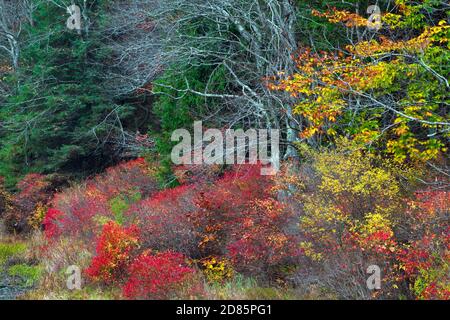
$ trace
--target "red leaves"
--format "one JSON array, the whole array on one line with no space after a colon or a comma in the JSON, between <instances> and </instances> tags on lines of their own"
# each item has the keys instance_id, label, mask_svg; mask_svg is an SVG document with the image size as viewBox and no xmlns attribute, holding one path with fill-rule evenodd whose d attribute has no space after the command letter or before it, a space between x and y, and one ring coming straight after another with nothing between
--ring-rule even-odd
<instances>
[{"instance_id":1,"label":"red leaves","mask_svg":"<svg viewBox=\"0 0 450 320\"><path fill-rule=\"evenodd\" d=\"M450 206L450 192L441 190L433 190L429 189L415 193L416 199L410 202L406 217L411 227L413 234L412 239L399 250L397 256L402 272L402 277L411 283L416 297L420 299L449 299L450 297L448 274L449 270L448 262L450 259L450 227L448 217Z\"/></svg>"},{"instance_id":2,"label":"red leaves","mask_svg":"<svg viewBox=\"0 0 450 320\"><path fill-rule=\"evenodd\" d=\"M44 231L46 238L50 240L59 237L61 233L60 225L60 221L61 217L63 217L64 214L60 211L56 209L52 208L50 208L47 212L43 221Z\"/></svg>"},{"instance_id":3,"label":"red leaves","mask_svg":"<svg viewBox=\"0 0 450 320\"><path fill-rule=\"evenodd\" d=\"M293 215L274 196L272 190L274 183L271 177L260 175L260 165L248 165L235 168L213 184L213 186L199 193L196 199L197 210L192 218L200 238L200 248L203 256L228 256L238 271L254 274L258 274L292 258L297 255L295 238L286 231Z\"/></svg>"},{"instance_id":4,"label":"red leaves","mask_svg":"<svg viewBox=\"0 0 450 320\"><path fill-rule=\"evenodd\" d=\"M33 223L30 222L34 215L37 208L45 208L48 204L56 190L65 183L64 177L56 175L49 175L47 176L35 173L26 175L17 185L19 192L18 192L10 197L9 205L4 216L5 223L10 232L25 232L30 231L31 227L39 227L41 222L42 217Z\"/></svg>"},{"instance_id":5,"label":"red leaves","mask_svg":"<svg viewBox=\"0 0 450 320\"><path fill-rule=\"evenodd\" d=\"M162 191L133 205L126 214L128 220L136 222L142 231L143 247L161 251L174 250L195 258L202 258L214 256L231 258L235 263L235 267L241 271L252 273L267 269L296 255L296 242L286 230L292 216L274 197L272 190L274 184L271 177L260 175L260 165L237 166L212 183L198 180L194 185L187 185Z\"/></svg>"},{"instance_id":6,"label":"red leaves","mask_svg":"<svg viewBox=\"0 0 450 320\"><path fill-rule=\"evenodd\" d=\"M193 186L182 186L175 188L162 191L157 193L152 197L142 200L131 207L126 214L127 220L136 221L142 231L142 240L145 247L160 250L174 250L191 256L196 255L198 251L194 227L189 219L190 215L196 210L193 200L196 192Z\"/></svg>"},{"instance_id":7,"label":"red leaves","mask_svg":"<svg viewBox=\"0 0 450 320\"><path fill-rule=\"evenodd\" d=\"M98 234L103 223L98 223L98 219L104 221L116 219L112 211L110 201L117 196L131 197L137 194L141 197L146 196L156 191L156 184L150 173L144 158L140 158L135 160L129 161L107 169L105 173L97 176L90 180L84 185L67 189L63 192L56 195L52 202L53 207L63 213L61 217L59 226L61 235L83 238L88 241L92 241L96 234Z\"/></svg>"},{"instance_id":8,"label":"red leaves","mask_svg":"<svg viewBox=\"0 0 450 320\"><path fill-rule=\"evenodd\" d=\"M130 276L127 282L123 287L123 295L130 299L165 299L172 298L186 283L195 272L195 270L185 265L185 257L181 254L168 251L152 255L145 253L136 258L129 268L129 272Z\"/></svg>"},{"instance_id":9,"label":"red leaves","mask_svg":"<svg viewBox=\"0 0 450 320\"><path fill-rule=\"evenodd\" d=\"M289 264L289 261L300 254L298 247L298 241L293 234L290 233L286 230L290 223L294 224L293 215L280 203L277 200L269 198L252 202L250 207L241 218L236 226L232 239L227 247L228 251L228 255L237 269L242 272L249 272L254 274L263 273L270 273L269 269L284 264Z\"/></svg>"},{"instance_id":10,"label":"red leaves","mask_svg":"<svg viewBox=\"0 0 450 320\"><path fill-rule=\"evenodd\" d=\"M89 267L86 271L89 277L96 281L101 281L107 283L114 283L123 280L126 275L126 270L132 258L132 253L138 246L139 232L136 226L132 226L127 228L122 227L114 222L110 222L105 225L97 243L96 254Z\"/></svg>"}]
</instances>

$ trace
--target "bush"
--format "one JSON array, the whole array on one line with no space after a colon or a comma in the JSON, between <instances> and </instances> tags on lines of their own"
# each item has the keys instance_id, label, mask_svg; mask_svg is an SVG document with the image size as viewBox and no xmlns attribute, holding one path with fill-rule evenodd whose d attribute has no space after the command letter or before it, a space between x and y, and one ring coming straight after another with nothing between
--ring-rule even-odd
<instances>
[{"instance_id":1,"label":"bush","mask_svg":"<svg viewBox=\"0 0 450 320\"><path fill-rule=\"evenodd\" d=\"M86 273L92 280L110 284L118 283L124 280L126 276L126 272L129 264L132 260L134 250L138 248L139 232L137 227L133 226L126 228L122 227L114 222L108 222L103 228L103 230L97 242L96 255L93 259L90 266L87 268Z\"/></svg>"},{"instance_id":2,"label":"bush","mask_svg":"<svg viewBox=\"0 0 450 320\"><path fill-rule=\"evenodd\" d=\"M235 167L210 187L205 188L197 195L196 202L198 209L192 217L195 226L200 237L199 249L204 257L215 256L224 256L231 260L234 268L238 271L265 279L270 279L281 276L279 271L282 265L292 263L298 254L297 245L294 234L289 226L294 223L293 212L276 199L275 182L272 177L260 175L261 165L247 165Z\"/></svg>"},{"instance_id":3,"label":"bush","mask_svg":"<svg viewBox=\"0 0 450 320\"><path fill-rule=\"evenodd\" d=\"M402 237L408 237L408 241L404 242L397 251L397 258L399 262L399 273L400 279L406 280L411 291L412 297L420 299L450 299L450 281L448 276L450 269L449 263L450 259L450 223L448 218L450 211L450 192L437 189L433 191L430 187L429 189L416 192L415 197L409 204L408 208L402 218Z\"/></svg>"},{"instance_id":4,"label":"bush","mask_svg":"<svg viewBox=\"0 0 450 320\"><path fill-rule=\"evenodd\" d=\"M43 218L41 214L52 198L56 191L66 185L67 182L64 176L54 175L28 174L17 185L19 192L11 196L3 217L8 231L13 232L28 232L33 228L39 228Z\"/></svg>"},{"instance_id":5,"label":"bush","mask_svg":"<svg viewBox=\"0 0 450 320\"><path fill-rule=\"evenodd\" d=\"M219 179L210 185L206 184L199 191L195 198L195 203L198 208L191 218L195 226L200 239L199 247L204 257L215 256L224 256L227 252L227 246L232 240L233 235L238 233L243 226L246 214L253 202L259 199L264 199L271 196L270 187L273 185L271 179L267 176L261 176L260 171L261 167L258 165L245 165L241 166L235 166L232 170L225 173L223 177Z\"/></svg>"},{"instance_id":6,"label":"bush","mask_svg":"<svg viewBox=\"0 0 450 320\"><path fill-rule=\"evenodd\" d=\"M272 198L254 201L240 220L241 227L235 229L232 239L227 247L228 252L227 255L231 260L237 271L254 276L260 279L268 278L271 279L285 277L285 271L296 263L296 259L300 253L298 246L298 239L295 233L289 230L289 226L294 224L293 218L294 216L283 204Z\"/></svg>"},{"instance_id":7,"label":"bush","mask_svg":"<svg viewBox=\"0 0 450 320\"><path fill-rule=\"evenodd\" d=\"M230 259L233 263L233 267L240 271L261 276L263 272L292 260L297 253L294 237L288 230L288 226L293 222L293 213L276 200L273 190L274 182L270 177L260 175L261 165L246 165L235 167L224 174L221 178L211 182L196 180L195 185L186 185L162 191L131 206L126 215L126 220L135 222L142 231L143 248L162 251L167 250L174 250L196 259L204 260L213 257Z\"/></svg>"},{"instance_id":8,"label":"bush","mask_svg":"<svg viewBox=\"0 0 450 320\"><path fill-rule=\"evenodd\" d=\"M181 254L167 251L152 255L148 253L144 253L135 259L129 268L129 278L127 282L123 287L123 294L126 298L133 299L167 299L176 297L188 286L190 281L195 273L195 270L185 265L185 257Z\"/></svg>"},{"instance_id":9,"label":"bush","mask_svg":"<svg viewBox=\"0 0 450 320\"><path fill-rule=\"evenodd\" d=\"M46 238L50 240L53 239L57 238L61 235L60 220L64 215L62 212L56 209L52 208L50 208L45 215L43 222L44 232Z\"/></svg>"},{"instance_id":10,"label":"bush","mask_svg":"<svg viewBox=\"0 0 450 320\"><path fill-rule=\"evenodd\" d=\"M197 208L193 202L197 190L192 186L180 186L173 189L168 189L157 193L153 196L139 202L132 206L125 215L127 220L135 222L142 231L142 243L144 247L161 251L168 250L174 250L192 257L198 256L198 242L194 227L189 218Z\"/></svg>"},{"instance_id":11,"label":"bush","mask_svg":"<svg viewBox=\"0 0 450 320\"><path fill-rule=\"evenodd\" d=\"M152 177L145 161L142 158L122 163L114 167L107 169L105 173L101 174L86 182L85 184L67 189L63 192L56 195L52 201L52 207L59 212L57 224L51 224L52 218L47 220L48 222L47 227L52 228L52 232L46 234L61 235L75 237L83 239L88 242L92 242L97 234L101 232L103 225L109 221L115 221L121 224L128 224L123 219L123 214L126 207L137 201L142 197L146 197L156 191L156 183Z\"/></svg>"},{"instance_id":12,"label":"bush","mask_svg":"<svg viewBox=\"0 0 450 320\"><path fill-rule=\"evenodd\" d=\"M402 210L403 202L399 182L394 171L396 167L380 166L379 163L390 163L386 160L382 162L377 156L354 149L348 141L342 141L335 150L304 151L310 162L303 165L301 172L304 188L298 192L303 195L300 222L300 246L304 255L312 266L312 270L303 269L309 276L317 278L341 298L358 299L371 299L373 292L366 287L366 270L369 265L378 265L384 274L391 274L395 261L395 254L397 243L394 233L396 225L395 215ZM383 288L393 288L389 277L383 277ZM383 293L385 298L391 294L389 291ZM374 292L381 296L382 292ZM303 274L302 278L309 278Z\"/></svg>"}]
</instances>

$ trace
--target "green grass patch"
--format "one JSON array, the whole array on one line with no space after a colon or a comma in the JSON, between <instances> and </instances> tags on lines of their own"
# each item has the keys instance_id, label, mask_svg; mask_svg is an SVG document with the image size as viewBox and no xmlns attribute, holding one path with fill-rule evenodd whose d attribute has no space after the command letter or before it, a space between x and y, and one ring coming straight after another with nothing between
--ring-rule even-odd
<instances>
[{"instance_id":1,"label":"green grass patch","mask_svg":"<svg viewBox=\"0 0 450 320\"><path fill-rule=\"evenodd\" d=\"M0 266L1 266L7 262L7 260L13 257L18 256L22 254L26 251L26 245L23 243L0 243Z\"/></svg>"},{"instance_id":2,"label":"green grass patch","mask_svg":"<svg viewBox=\"0 0 450 320\"><path fill-rule=\"evenodd\" d=\"M8 270L8 274L13 277L20 277L23 282L23 285L27 287L33 286L39 279L41 275L43 270L40 266L32 266L24 264L17 264L19 265L14 265L9 268Z\"/></svg>"}]
</instances>

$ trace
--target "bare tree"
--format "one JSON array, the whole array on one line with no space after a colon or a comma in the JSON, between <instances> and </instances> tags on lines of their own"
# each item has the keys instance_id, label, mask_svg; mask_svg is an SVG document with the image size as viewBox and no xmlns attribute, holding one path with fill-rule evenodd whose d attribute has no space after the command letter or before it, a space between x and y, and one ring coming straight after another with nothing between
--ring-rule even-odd
<instances>
[{"instance_id":1,"label":"bare tree","mask_svg":"<svg viewBox=\"0 0 450 320\"><path fill-rule=\"evenodd\" d=\"M0 0L0 49L6 52L10 59L12 65L15 70L18 68L19 57L20 51L18 39L22 30L22 24L21 17L23 17L22 12L23 7L20 5L21 3L17 1Z\"/></svg>"},{"instance_id":2,"label":"bare tree","mask_svg":"<svg viewBox=\"0 0 450 320\"><path fill-rule=\"evenodd\" d=\"M295 10L291 0L133 0L131 1L117 1L110 14L111 22L106 33L113 53L114 67L108 77L113 92L123 94L137 89L150 82L164 70L171 70L170 74L185 78L179 67L190 68L201 66L209 66L212 71L208 79L204 79L207 85L205 90L196 91L193 84L186 78L183 86L170 88L176 92L194 94L221 102L214 109L208 110L206 119L217 124L230 127L237 124L262 128L277 128L282 129L289 145L298 136L294 130L299 125L293 116L288 97L285 93L273 92L266 87L265 79L275 76L280 72L292 73L295 67L292 57L297 48L294 32ZM226 89L219 92L212 90L210 83L220 70L227 85ZM150 90L154 93L160 93L162 84L154 84ZM292 156L294 149L287 147L286 156Z\"/></svg>"},{"instance_id":3,"label":"bare tree","mask_svg":"<svg viewBox=\"0 0 450 320\"><path fill-rule=\"evenodd\" d=\"M40 0L0 0L0 49L8 56L14 70L17 70L19 65L20 51L20 39L24 24L34 25L33 13L41 2Z\"/></svg>"},{"instance_id":4,"label":"bare tree","mask_svg":"<svg viewBox=\"0 0 450 320\"><path fill-rule=\"evenodd\" d=\"M289 0L180 0L158 1L158 5L152 12L153 20L167 32L161 40L164 44L163 60L175 64L184 63L193 66L203 63L208 63L217 70L222 69L229 84L227 92L209 92L208 88L202 92L195 91L186 79L185 87L175 89L200 95L205 97L217 98L223 101L220 110L212 110L215 119L229 126L239 123L249 126L284 129L289 144L296 138L292 124L294 120L286 95L273 92L267 88L264 79L270 78L282 71L290 73L294 70L292 55L297 49L294 33L295 9ZM293 150L288 148L287 152L290 156Z\"/></svg>"},{"instance_id":5,"label":"bare tree","mask_svg":"<svg viewBox=\"0 0 450 320\"><path fill-rule=\"evenodd\" d=\"M114 2L109 5L107 25L99 26L99 32L103 38L104 47L109 49L111 53L112 62L105 66L106 71L104 76L106 89L113 96L123 96L134 92L142 88L156 78L162 69L161 53L162 49L162 44L161 40L165 33L159 28L157 28L155 22L151 21L149 14L155 7L156 0L120 0Z\"/></svg>"}]
</instances>

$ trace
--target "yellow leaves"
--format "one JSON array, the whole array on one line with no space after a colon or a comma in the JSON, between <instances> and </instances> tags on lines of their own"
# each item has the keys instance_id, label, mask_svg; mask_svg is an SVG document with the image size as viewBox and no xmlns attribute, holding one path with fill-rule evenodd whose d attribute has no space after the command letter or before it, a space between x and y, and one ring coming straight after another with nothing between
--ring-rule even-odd
<instances>
[{"instance_id":1,"label":"yellow leaves","mask_svg":"<svg viewBox=\"0 0 450 320\"><path fill-rule=\"evenodd\" d=\"M343 23L347 27L364 27L368 25L368 19L365 18L355 13L350 12L345 10L339 10L335 9L322 13L317 10L313 9L312 12L313 16L322 17L326 18L329 22L336 23Z\"/></svg>"},{"instance_id":2,"label":"yellow leaves","mask_svg":"<svg viewBox=\"0 0 450 320\"><path fill-rule=\"evenodd\" d=\"M299 246L300 248L306 256L311 258L312 260L317 261L321 261L323 258L322 253L318 252L315 251L311 242L300 242Z\"/></svg>"},{"instance_id":3,"label":"yellow leaves","mask_svg":"<svg viewBox=\"0 0 450 320\"><path fill-rule=\"evenodd\" d=\"M360 145L361 144L368 144L373 142L380 136L380 132L377 130L373 130L365 128L358 133L357 133L353 136L353 140L356 144Z\"/></svg>"},{"instance_id":4,"label":"yellow leaves","mask_svg":"<svg viewBox=\"0 0 450 320\"><path fill-rule=\"evenodd\" d=\"M388 12L382 15L382 22L387 25L392 29L396 29L400 27L401 25L402 15L401 15Z\"/></svg>"},{"instance_id":5,"label":"yellow leaves","mask_svg":"<svg viewBox=\"0 0 450 320\"><path fill-rule=\"evenodd\" d=\"M231 278L235 274L231 264L227 259L215 257L205 258L205 259L201 260L201 264L203 267L203 271L208 281L213 282L222 282L227 279Z\"/></svg>"},{"instance_id":6,"label":"yellow leaves","mask_svg":"<svg viewBox=\"0 0 450 320\"><path fill-rule=\"evenodd\" d=\"M33 213L28 219L28 223L32 228L36 230L40 228L47 212L48 207L42 204L43 203L38 203L35 208L34 212Z\"/></svg>"},{"instance_id":7,"label":"yellow leaves","mask_svg":"<svg viewBox=\"0 0 450 320\"><path fill-rule=\"evenodd\" d=\"M379 213L368 213L365 217L365 222L363 226L362 227L362 231L368 234L372 234L378 231L386 231L392 234L393 236L393 233L391 227L391 222L386 216Z\"/></svg>"},{"instance_id":8,"label":"yellow leaves","mask_svg":"<svg viewBox=\"0 0 450 320\"><path fill-rule=\"evenodd\" d=\"M303 130L299 136L305 139L316 137L321 141L331 141L340 134L352 136L355 143L368 144L372 147L379 146L372 143L380 142L397 161L409 159L422 161L436 158L445 149L441 142L450 136L442 127L432 123L447 122L445 108L447 96L443 79L433 74L433 69L445 78L445 66L441 64L447 60L445 45L449 46L449 37L450 27L446 20L441 20L434 26L427 26L420 16L421 4L410 5L408 1L396 1L398 11L383 14L382 19L385 26L391 29L406 28L414 32L402 32L392 37L392 32L381 32L377 34L337 52L318 52L305 47L295 59L297 71L286 79L282 79L270 87L288 92L291 96L300 99L293 107L293 114L302 119ZM325 18L332 22L339 22L352 27L366 25L367 19L347 11L333 9L324 13L313 10L313 15ZM406 117L398 117L395 110L404 113ZM417 21L417 27L410 26Z\"/></svg>"}]
</instances>

